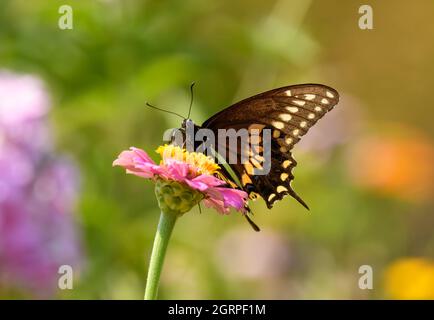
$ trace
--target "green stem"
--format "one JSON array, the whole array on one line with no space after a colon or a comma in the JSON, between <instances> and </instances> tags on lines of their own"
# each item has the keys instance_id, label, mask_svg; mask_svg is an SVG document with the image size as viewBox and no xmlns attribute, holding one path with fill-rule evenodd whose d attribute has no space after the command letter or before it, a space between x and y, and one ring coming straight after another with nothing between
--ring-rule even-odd
<instances>
[{"instance_id":1,"label":"green stem","mask_svg":"<svg viewBox=\"0 0 434 320\"><path fill-rule=\"evenodd\" d=\"M173 228L177 219L178 215L173 213L166 213L161 211L160 219L155 237L149 265L147 280L144 299L147 300L153 300L157 299L157 295L160 277L164 261L166 251L170 238Z\"/></svg>"}]
</instances>

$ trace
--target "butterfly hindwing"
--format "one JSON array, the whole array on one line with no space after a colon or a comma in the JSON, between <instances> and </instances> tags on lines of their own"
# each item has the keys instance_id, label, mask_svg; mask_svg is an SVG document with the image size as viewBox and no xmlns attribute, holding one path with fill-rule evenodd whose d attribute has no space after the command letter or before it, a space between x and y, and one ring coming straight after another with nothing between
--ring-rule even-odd
<instances>
[{"instance_id":1,"label":"butterfly hindwing","mask_svg":"<svg viewBox=\"0 0 434 320\"><path fill-rule=\"evenodd\" d=\"M263 150L262 141L255 141L256 145L249 149L243 150L238 145L237 150L230 150L225 141L217 141L217 145L225 144L226 148L226 157L236 152L239 161L244 153L253 151L253 154L248 154L248 162L231 164L231 167L241 181L243 188L252 198L257 195L263 197L269 209L273 206L274 202L289 194L306 207L307 206L291 187L291 183L294 178L292 170L297 164L291 153L292 148L311 127L338 103L339 97L337 91L327 86L316 84L304 84L284 87L265 92L239 102L223 110L204 122L202 127L210 129L216 132L220 129L247 129L249 133L249 142L253 142L252 128L261 130L270 129L271 135L271 169L267 175L253 175L253 168L260 168L263 158Z\"/></svg>"}]
</instances>

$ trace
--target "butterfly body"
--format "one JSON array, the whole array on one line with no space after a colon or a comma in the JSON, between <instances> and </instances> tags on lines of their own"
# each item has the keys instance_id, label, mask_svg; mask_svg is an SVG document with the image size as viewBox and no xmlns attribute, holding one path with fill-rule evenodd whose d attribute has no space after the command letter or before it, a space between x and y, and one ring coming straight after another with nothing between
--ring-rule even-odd
<instances>
[{"instance_id":1,"label":"butterfly body","mask_svg":"<svg viewBox=\"0 0 434 320\"><path fill-rule=\"evenodd\" d=\"M271 209L276 200L281 200L285 195L290 195L307 208L306 204L295 192L291 186L294 177L292 170L297 164L292 155L292 148L311 127L338 103L339 95L337 91L327 86L319 84L302 84L283 87L264 92L241 101L219 112L207 120L200 126L193 123L191 119L184 120L182 127L184 132L188 125L192 126L194 135L201 129L207 129L213 132L216 138L215 149L222 146L227 151L225 159L226 161L231 153L236 154L237 160L241 159L244 154L249 160L245 162L238 161L228 164L242 184L238 187L234 180L225 168L222 168L222 174L229 186L241 188L248 193L250 198L262 197L266 203L267 207ZM219 130L247 130L250 141L256 153L238 146L234 149L226 146L226 139L220 139ZM253 144L253 131L263 134L267 129L271 135L269 155L270 168L267 174L255 174L254 169L260 169L264 166L265 148L265 134L261 139L261 135ZM198 148L204 141L194 141L194 149Z\"/></svg>"}]
</instances>

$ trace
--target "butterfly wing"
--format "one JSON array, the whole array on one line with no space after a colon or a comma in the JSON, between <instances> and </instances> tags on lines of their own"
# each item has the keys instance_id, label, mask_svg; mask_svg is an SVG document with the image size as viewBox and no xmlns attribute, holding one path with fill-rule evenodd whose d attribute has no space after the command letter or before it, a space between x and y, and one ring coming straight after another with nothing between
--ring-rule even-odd
<instances>
[{"instance_id":1,"label":"butterfly wing","mask_svg":"<svg viewBox=\"0 0 434 320\"><path fill-rule=\"evenodd\" d=\"M241 182L244 189L252 199L258 195L265 200L268 208L272 207L274 202L289 194L307 208L306 204L295 192L290 185L294 177L291 171L297 164L290 151L303 135L307 133L312 126L338 103L339 95L337 91L327 86L319 84L300 84L302 85L287 86L262 93L241 101L221 111L203 123L202 128L207 128L212 130L217 134L218 129L248 129L251 144L253 135L251 133L260 131L260 137L263 129L270 129L272 133L271 146L271 169L267 175L253 175L253 168L260 168L263 149L261 140L256 142L252 149L257 151L255 155L249 154L249 162L232 164L231 167ZM239 156L244 152L249 152L249 150L241 150L239 145L236 150L230 150L226 141L217 141L217 149L224 145L227 149L226 157L235 152ZM230 179L226 173L226 179Z\"/></svg>"}]
</instances>

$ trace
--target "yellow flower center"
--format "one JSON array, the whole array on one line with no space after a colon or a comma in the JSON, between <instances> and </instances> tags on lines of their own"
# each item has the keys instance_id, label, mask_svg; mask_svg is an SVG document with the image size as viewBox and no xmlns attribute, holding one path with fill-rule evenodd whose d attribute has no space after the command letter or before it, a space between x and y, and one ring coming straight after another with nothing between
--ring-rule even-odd
<instances>
[{"instance_id":1,"label":"yellow flower center","mask_svg":"<svg viewBox=\"0 0 434 320\"><path fill-rule=\"evenodd\" d=\"M205 154L193 152L189 152L177 146L171 145L166 145L158 147L156 151L160 155L162 159L161 164L165 164L165 160L172 159L184 162L188 164L199 174L204 174L213 175L220 168L211 157L206 156Z\"/></svg>"}]
</instances>

